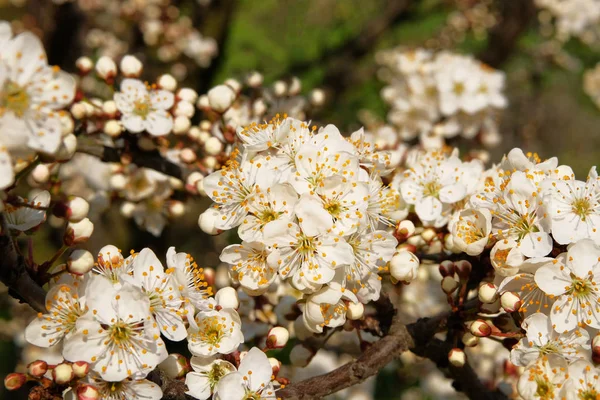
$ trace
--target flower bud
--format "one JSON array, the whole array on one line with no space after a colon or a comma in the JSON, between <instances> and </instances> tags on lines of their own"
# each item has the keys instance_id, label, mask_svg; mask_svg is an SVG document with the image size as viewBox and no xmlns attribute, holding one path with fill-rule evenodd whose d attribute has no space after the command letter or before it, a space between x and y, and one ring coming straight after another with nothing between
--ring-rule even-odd
<instances>
[{"instance_id":1,"label":"flower bud","mask_svg":"<svg viewBox=\"0 0 600 400\"><path fill-rule=\"evenodd\" d=\"M504 310L509 313L514 312L519 310L522 304L520 297L516 293L512 292L504 292L500 297L501 305Z\"/></svg>"},{"instance_id":2,"label":"flower bud","mask_svg":"<svg viewBox=\"0 0 600 400\"><path fill-rule=\"evenodd\" d=\"M310 94L310 103L314 106L321 106L324 104L325 100L325 93L323 90L319 89L314 89Z\"/></svg>"},{"instance_id":3,"label":"flower bud","mask_svg":"<svg viewBox=\"0 0 600 400\"><path fill-rule=\"evenodd\" d=\"M67 263L67 268L70 273L77 275L83 275L90 271L93 267L95 261L93 255L89 251L81 249L75 249L69 256Z\"/></svg>"},{"instance_id":4,"label":"flower bud","mask_svg":"<svg viewBox=\"0 0 600 400\"><path fill-rule=\"evenodd\" d=\"M289 357L291 364L296 367L306 367L310 362L315 354L314 351L305 346L301 344L297 344L299 345L294 346L291 351Z\"/></svg>"},{"instance_id":5,"label":"flower bud","mask_svg":"<svg viewBox=\"0 0 600 400\"><path fill-rule=\"evenodd\" d=\"M436 231L435 230L431 228L427 228L421 233L421 237L428 243L432 241L437 235Z\"/></svg>"},{"instance_id":6,"label":"flower bud","mask_svg":"<svg viewBox=\"0 0 600 400\"><path fill-rule=\"evenodd\" d=\"M191 122L189 118L185 116L177 116L174 120L173 129L173 133L176 135L182 135L187 133L191 127Z\"/></svg>"},{"instance_id":7,"label":"flower bud","mask_svg":"<svg viewBox=\"0 0 600 400\"><path fill-rule=\"evenodd\" d=\"M85 74L89 73L94 66L94 64L92 60L88 57L80 57L76 60L75 64L81 74Z\"/></svg>"},{"instance_id":8,"label":"flower bud","mask_svg":"<svg viewBox=\"0 0 600 400\"><path fill-rule=\"evenodd\" d=\"M61 363L54 367L52 371L52 377L55 383L59 385L64 385L68 383L75 378L72 366L68 363Z\"/></svg>"},{"instance_id":9,"label":"flower bud","mask_svg":"<svg viewBox=\"0 0 600 400\"><path fill-rule=\"evenodd\" d=\"M171 353L165 360L158 365L158 368L166 374L169 378L174 379L181 378L185 376L191 369L188 359L184 356L180 354L176 353Z\"/></svg>"},{"instance_id":10,"label":"flower bud","mask_svg":"<svg viewBox=\"0 0 600 400\"><path fill-rule=\"evenodd\" d=\"M174 110L174 115L179 116L184 116L189 118L193 117L195 113L195 109L193 104L189 102L185 101L182 100L177 103Z\"/></svg>"},{"instance_id":11,"label":"flower bud","mask_svg":"<svg viewBox=\"0 0 600 400\"><path fill-rule=\"evenodd\" d=\"M196 107L200 109L206 109L210 107L209 101L207 95L203 95L199 97L196 103Z\"/></svg>"},{"instance_id":12,"label":"flower bud","mask_svg":"<svg viewBox=\"0 0 600 400\"><path fill-rule=\"evenodd\" d=\"M177 97L182 100L192 104L198 99L198 95L197 92L190 88L182 88L177 92Z\"/></svg>"},{"instance_id":13,"label":"flower bud","mask_svg":"<svg viewBox=\"0 0 600 400\"><path fill-rule=\"evenodd\" d=\"M268 359L272 369L274 377L275 376L277 376L281 368L281 362L275 358L272 357L268 358Z\"/></svg>"},{"instance_id":14,"label":"flower bud","mask_svg":"<svg viewBox=\"0 0 600 400\"><path fill-rule=\"evenodd\" d=\"M484 320L480 319L473 321L470 327L470 331L474 336L479 337L486 337L490 335L491 333L491 328Z\"/></svg>"},{"instance_id":15,"label":"flower bud","mask_svg":"<svg viewBox=\"0 0 600 400\"><path fill-rule=\"evenodd\" d=\"M469 347L473 347L477 345L479 340L480 339L469 332L465 332L461 339L462 343L466 346Z\"/></svg>"},{"instance_id":16,"label":"flower bud","mask_svg":"<svg viewBox=\"0 0 600 400\"><path fill-rule=\"evenodd\" d=\"M263 99L258 99L252 104L254 114L257 115L263 115L267 112L268 107Z\"/></svg>"},{"instance_id":17,"label":"flower bud","mask_svg":"<svg viewBox=\"0 0 600 400\"><path fill-rule=\"evenodd\" d=\"M72 115L75 119L82 119L86 117L87 116L86 107L83 103L79 102L75 103L71 106L70 111Z\"/></svg>"},{"instance_id":18,"label":"flower bud","mask_svg":"<svg viewBox=\"0 0 600 400\"><path fill-rule=\"evenodd\" d=\"M441 286L443 291L448 295L452 294L458 287L459 285L457 281L451 276L447 276L442 279Z\"/></svg>"},{"instance_id":19,"label":"flower bud","mask_svg":"<svg viewBox=\"0 0 600 400\"><path fill-rule=\"evenodd\" d=\"M47 182L49 180L50 176L50 171L47 165L45 164L40 164L35 167L31 173L31 176L34 182L38 184L42 184Z\"/></svg>"},{"instance_id":20,"label":"flower bud","mask_svg":"<svg viewBox=\"0 0 600 400\"><path fill-rule=\"evenodd\" d=\"M185 204L183 202L175 200L172 200L168 202L168 204L167 211L170 218L178 218L184 215L186 210Z\"/></svg>"},{"instance_id":21,"label":"flower bud","mask_svg":"<svg viewBox=\"0 0 600 400\"><path fill-rule=\"evenodd\" d=\"M116 120L109 120L105 122L104 127L103 129L104 133L113 138L120 136L123 130L123 128L121 124Z\"/></svg>"},{"instance_id":22,"label":"flower bud","mask_svg":"<svg viewBox=\"0 0 600 400\"><path fill-rule=\"evenodd\" d=\"M9 373L4 379L4 384L6 389L10 391L18 390L19 389L26 383L27 379L26 375L21 373Z\"/></svg>"},{"instance_id":23,"label":"flower bud","mask_svg":"<svg viewBox=\"0 0 600 400\"><path fill-rule=\"evenodd\" d=\"M198 171L194 171L187 177L186 181L186 185L191 187L196 188L198 182L204 179L204 175Z\"/></svg>"},{"instance_id":24,"label":"flower bud","mask_svg":"<svg viewBox=\"0 0 600 400\"><path fill-rule=\"evenodd\" d=\"M452 348L448 354L449 363L456 367L462 367L465 365L466 361L466 355L463 350L462 350L458 348Z\"/></svg>"},{"instance_id":25,"label":"flower bud","mask_svg":"<svg viewBox=\"0 0 600 400\"><path fill-rule=\"evenodd\" d=\"M203 163L207 169L208 168L209 170L213 170L217 167L218 163L218 160L213 156L208 156L203 159Z\"/></svg>"},{"instance_id":26,"label":"flower bud","mask_svg":"<svg viewBox=\"0 0 600 400\"><path fill-rule=\"evenodd\" d=\"M364 314L364 305L360 302L355 303L351 301L348 305L346 313L347 318L351 320L358 320L362 318Z\"/></svg>"},{"instance_id":27,"label":"flower bud","mask_svg":"<svg viewBox=\"0 0 600 400\"><path fill-rule=\"evenodd\" d=\"M239 93L242 87L241 83L235 79L231 78L225 81L224 84L230 88L236 93Z\"/></svg>"},{"instance_id":28,"label":"flower bud","mask_svg":"<svg viewBox=\"0 0 600 400\"><path fill-rule=\"evenodd\" d=\"M470 262L465 260L459 260L454 263L456 268L456 272L461 280L462 281L464 282L468 280L472 269L472 266Z\"/></svg>"},{"instance_id":29,"label":"flower bud","mask_svg":"<svg viewBox=\"0 0 600 400\"><path fill-rule=\"evenodd\" d=\"M439 270L440 274L444 277L451 276L453 277L455 275L456 269L453 261L447 260L443 260L439 265Z\"/></svg>"},{"instance_id":30,"label":"flower bud","mask_svg":"<svg viewBox=\"0 0 600 400\"><path fill-rule=\"evenodd\" d=\"M84 218L84 219L78 222L69 222L65 233L63 239L65 245L70 246L74 244L82 243L87 241L93 232L94 228L93 224L88 218Z\"/></svg>"},{"instance_id":31,"label":"flower bud","mask_svg":"<svg viewBox=\"0 0 600 400\"><path fill-rule=\"evenodd\" d=\"M78 384L76 391L77 396L77 400L96 400L100 399L100 393L97 388L89 384Z\"/></svg>"},{"instance_id":32,"label":"flower bud","mask_svg":"<svg viewBox=\"0 0 600 400\"><path fill-rule=\"evenodd\" d=\"M89 203L84 199L76 196L69 199L66 204L67 209L65 216L70 222L77 222L87 217L89 210Z\"/></svg>"},{"instance_id":33,"label":"flower bud","mask_svg":"<svg viewBox=\"0 0 600 400\"><path fill-rule=\"evenodd\" d=\"M219 154L220 154L223 149L223 143L217 138L213 136L214 137L211 137L205 142L204 147L205 152L210 155L215 156Z\"/></svg>"},{"instance_id":34,"label":"flower bud","mask_svg":"<svg viewBox=\"0 0 600 400\"><path fill-rule=\"evenodd\" d=\"M250 73L246 79L246 81L247 85L253 88L256 88L262 85L264 79L262 75L258 72L255 71Z\"/></svg>"},{"instance_id":35,"label":"flower bud","mask_svg":"<svg viewBox=\"0 0 600 400\"><path fill-rule=\"evenodd\" d=\"M118 111L115 101L111 100L110 100L103 102L102 107L102 109L103 113L109 116L114 117Z\"/></svg>"},{"instance_id":36,"label":"flower bud","mask_svg":"<svg viewBox=\"0 0 600 400\"><path fill-rule=\"evenodd\" d=\"M199 226L202 231L210 235L216 235L221 232L215 225L218 220L221 216L219 212L213 208L209 208L200 215L198 221Z\"/></svg>"},{"instance_id":37,"label":"flower bud","mask_svg":"<svg viewBox=\"0 0 600 400\"><path fill-rule=\"evenodd\" d=\"M395 281L401 281L410 282L416 278L418 269L420 263L418 258L412 253L408 251L401 251L395 253L395 254L390 261L390 274Z\"/></svg>"},{"instance_id":38,"label":"flower bud","mask_svg":"<svg viewBox=\"0 0 600 400\"><path fill-rule=\"evenodd\" d=\"M400 222L399 222L396 228L395 234L396 238L400 241L404 241L405 240L414 234L415 230L415 227L413 222L409 220L404 220Z\"/></svg>"},{"instance_id":39,"label":"flower bud","mask_svg":"<svg viewBox=\"0 0 600 400\"><path fill-rule=\"evenodd\" d=\"M110 187L114 190L121 190L125 188L128 182L128 179L122 174L118 173L113 175L109 178L109 183Z\"/></svg>"},{"instance_id":40,"label":"flower bud","mask_svg":"<svg viewBox=\"0 0 600 400\"><path fill-rule=\"evenodd\" d=\"M129 55L125 55L122 59L120 63L120 68L123 74L127 77L136 78L140 76L142 72L143 68L142 64L135 56Z\"/></svg>"},{"instance_id":41,"label":"flower bud","mask_svg":"<svg viewBox=\"0 0 600 400\"><path fill-rule=\"evenodd\" d=\"M73 363L72 362L72 366L74 374L77 378L81 378L85 377L89 373L90 367L89 363L88 363L84 361L77 361Z\"/></svg>"},{"instance_id":42,"label":"flower bud","mask_svg":"<svg viewBox=\"0 0 600 400\"><path fill-rule=\"evenodd\" d=\"M171 75L167 74L164 74L158 78L157 83L159 87L165 90L173 92L176 90L177 86L177 82L175 78Z\"/></svg>"},{"instance_id":43,"label":"flower bud","mask_svg":"<svg viewBox=\"0 0 600 400\"><path fill-rule=\"evenodd\" d=\"M233 103L236 97L236 94L232 88L228 86L224 85L219 85L209 90L210 91L207 93L208 97L209 106L215 111L219 113L225 112Z\"/></svg>"},{"instance_id":44,"label":"flower bud","mask_svg":"<svg viewBox=\"0 0 600 400\"><path fill-rule=\"evenodd\" d=\"M600 362L600 334L597 334L592 340L592 358L595 363L596 363Z\"/></svg>"},{"instance_id":45,"label":"flower bud","mask_svg":"<svg viewBox=\"0 0 600 400\"><path fill-rule=\"evenodd\" d=\"M120 213L126 218L131 218L136 208L135 204L134 204L130 202L123 202L123 203L120 208Z\"/></svg>"},{"instance_id":46,"label":"flower bud","mask_svg":"<svg viewBox=\"0 0 600 400\"><path fill-rule=\"evenodd\" d=\"M106 56L102 56L97 62L95 68L96 72L100 78L108 81L113 79L117 73L117 67L115 63L111 58Z\"/></svg>"},{"instance_id":47,"label":"flower bud","mask_svg":"<svg viewBox=\"0 0 600 400\"><path fill-rule=\"evenodd\" d=\"M287 91L287 85L285 82L281 81L276 81L273 85L273 91L276 96L281 97L285 95Z\"/></svg>"},{"instance_id":48,"label":"flower bud","mask_svg":"<svg viewBox=\"0 0 600 400\"><path fill-rule=\"evenodd\" d=\"M288 94L292 96L299 94L302 88L301 81L296 77L292 77L290 83L288 91Z\"/></svg>"},{"instance_id":49,"label":"flower bud","mask_svg":"<svg viewBox=\"0 0 600 400\"><path fill-rule=\"evenodd\" d=\"M485 282L479 286L478 295L479 300L483 303L489 304L493 303L497 300L498 296L497 287L493 283L489 282Z\"/></svg>"},{"instance_id":50,"label":"flower bud","mask_svg":"<svg viewBox=\"0 0 600 400\"><path fill-rule=\"evenodd\" d=\"M29 364L28 363L27 370L28 374L36 378L40 378L45 375L48 369L48 364L44 361L40 360L36 360Z\"/></svg>"},{"instance_id":51,"label":"flower bud","mask_svg":"<svg viewBox=\"0 0 600 400\"><path fill-rule=\"evenodd\" d=\"M266 345L270 349L277 349L285 347L289 339L289 332L286 328L279 326L270 329L267 335Z\"/></svg>"},{"instance_id":52,"label":"flower bud","mask_svg":"<svg viewBox=\"0 0 600 400\"><path fill-rule=\"evenodd\" d=\"M239 306L239 300L237 292L234 288L228 286L220 289L215 295L215 299L218 305L224 308L230 308L237 309Z\"/></svg>"}]
</instances>

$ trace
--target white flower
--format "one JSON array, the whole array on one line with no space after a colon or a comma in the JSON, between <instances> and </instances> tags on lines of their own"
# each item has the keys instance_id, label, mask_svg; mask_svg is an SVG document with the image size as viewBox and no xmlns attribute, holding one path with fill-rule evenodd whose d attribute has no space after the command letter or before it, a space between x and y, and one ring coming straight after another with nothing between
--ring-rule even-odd
<instances>
[{"instance_id":1,"label":"white flower","mask_svg":"<svg viewBox=\"0 0 600 400\"><path fill-rule=\"evenodd\" d=\"M550 315L555 329L559 332L572 330L578 326L589 326L600 329L600 305L598 282L600 282L600 249L591 239L583 239L568 248L568 252L560 254L556 259L539 268L535 274L535 282L548 295L557 296Z\"/></svg>"},{"instance_id":2,"label":"white flower","mask_svg":"<svg viewBox=\"0 0 600 400\"><path fill-rule=\"evenodd\" d=\"M343 325L346 320L346 314L348 307L345 301L356 303L359 301L354 294L348 290L345 290L338 282L333 282L329 285L324 287L307 298L305 308L303 314L303 321L305 325L311 332L318 333L323 332L323 327L337 327Z\"/></svg>"},{"instance_id":3,"label":"white flower","mask_svg":"<svg viewBox=\"0 0 600 400\"><path fill-rule=\"evenodd\" d=\"M226 308L218 310L215 308L211 310L201 311L195 316L195 324L190 326L188 333L188 348L193 355L206 357L218 354L228 354L236 350L241 343L243 343L244 339L241 329L241 323L239 315L235 310Z\"/></svg>"},{"instance_id":4,"label":"white flower","mask_svg":"<svg viewBox=\"0 0 600 400\"><path fill-rule=\"evenodd\" d=\"M122 275L126 275L132 273L132 265L133 257L124 258L118 248L112 245L106 245L99 250L98 257L98 261L93 271L109 280L114 284L119 283Z\"/></svg>"},{"instance_id":5,"label":"white flower","mask_svg":"<svg viewBox=\"0 0 600 400\"><path fill-rule=\"evenodd\" d=\"M450 224L449 230L452 234L453 242L456 248L472 256L481 254L488 242L491 231L491 222L492 218L488 209L465 209L459 213L457 219Z\"/></svg>"},{"instance_id":6,"label":"white flower","mask_svg":"<svg viewBox=\"0 0 600 400\"><path fill-rule=\"evenodd\" d=\"M230 265L241 285L252 293L256 294L264 292L276 278L278 269L271 266L267 263L267 258L270 252L261 242L249 242L243 241L240 245L236 244L228 246L223 250L220 256L220 260Z\"/></svg>"},{"instance_id":7,"label":"white flower","mask_svg":"<svg viewBox=\"0 0 600 400\"><path fill-rule=\"evenodd\" d=\"M30 230L35 228L42 224L46 219L46 211L50 204L51 197L49 191L41 191L33 197L31 201L26 200L19 198L24 205L15 207L9 205L5 205L5 214L8 227L13 230L22 232Z\"/></svg>"},{"instance_id":8,"label":"white flower","mask_svg":"<svg viewBox=\"0 0 600 400\"><path fill-rule=\"evenodd\" d=\"M151 249L145 248L138 254L134 258L132 262L133 276L130 282L140 288L148 298L150 305L150 311L154 317L162 334L172 341L179 341L184 339L187 335L186 329L182 317L181 305L183 301L174 281L171 276L173 271L171 269L165 272L162 264Z\"/></svg>"},{"instance_id":9,"label":"white flower","mask_svg":"<svg viewBox=\"0 0 600 400\"><path fill-rule=\"evenodd\" d=\"M595 242L600 243L600 189L598 176L594 167L590 171L586 182L575 180L552 180L548 190L551 195L550 215L552 219L552 237L560 244L567 244L575 242L580 239L589 238L594 239Z\"/></svg>"},{"instance_id":10,"label":"white flower","mask_svg":"<svg viewBox=\"0 0 600 400\"><path fill-rule=\"evenodd\" d=\"M269 225L264 232L266 244L274 247L274 251L269 254L267 261L272 268L277 268L282 278L290 277L295 288L302 291L314 291L332 280L335 274L335 269L351 264L354 260L352 248L344 239L332 234L323 234L312 236L305 234L296 223L279 220Z\"/></svg>"},{"instance_id":11,"label":"white flower","mask_svg":"<svg viewBox=\"0 0 600 400\"><path fill-rule=\"evenodd\" d=\"M94 386L99 392L101 399L108 400L160 400L163 395L161 388L157 384L145 379L140 379L136 380L131 378L127 378L121 381L107 381L101 378L98 374L91 372L84 380Z\"/></svg>"},{"instance_id":12,"label":"white flower","mask_svg":"<svg viewBox=\"0 0 600 400\"><path fill-rule=\"evenodd\" d=\"M96 276L89 282L86 293L87 313L76 321L76 332L64 343L63 356L69 361L85 361L91 363L92 367L106 381L120 381L129 377L145 376L167 357L165 345L160 336L160 332L150 313L150 301L136 286L124 285L119 289L103 276Z\"/></svg>"},{"instance_id":13,"label":"white flower","mask_svg":"<svg viewBox=\"0 0 600 400\"><path fill-rule=\"evenodd\" d=\"M59 111L71 103L75 94L75 81L70 75L56 68L48 66L45 52L39 39L31 33L25 32L3 43L0 58L0 143L16 154L27 154L26 148L36 151L53 154L57 151L62 141L62 129Z\"/></svg>"},{"instance_id":14,"label":"white flower","mask_svg":"<svg viewBox=\"0 0 600 400\"><path fill-rule=\"evenodd\" d=\"M522 328L526 330L527 336L519 341L513 348L511 352L511 362L516 365L521 366L528 366L544 355L550 354L554 354L562 357L569 361L586 358L590 356L590 338L587 331L576 329L570 332L564 333L558 333L554 330L551 320L547 315L540 313L534 313L525 319L522 324Z\"/></svg>"},{"instance_id":15,"label":"white flower","mask_svg":"<svg viewBox=\"0 0 600 400\"><path fill-rule=\"evenodd\" d=\"M578 360L569 365L568 370L569 379L565 385L564 393L567 400L596 399L600 396L600 371L590 361L584 360Z\"/></svg>"},{"instance_id":16,"label":"white flower","mask_svg":"<svg viewBox=\"0 0 600 400\"><path fill-rule=\"evenodd\" d=\"M171 132L173 125L173 117L167 112L173 105L174 101L174 97L172 93L165 90L149 90L144 83L139 80L133 79L124 79L121 84L121 92L115 93L114 100L119 110L122 114L121 121L127 130L136 133L146 131L154 136L162 136Z\"/></svg>"},{"instance_id":17,"label":"white flower","mask_svg":"<svg viewBox=\"0 0 600 400\"><path fill-rule=\"evenodd\" d=\"M213 394L220 380L228 374L236 371L236 369L230 362L212 357L201 357L193 356L190 361L193 371L186 374L185 381L188 388L187 394L194 398L201 400L206 400Z\"/></svg>"},{"instance_id":18,"label":"white flower","mask_svg":"<svg viewBox=\"0 0 600 400\"><path fill-rule=\"evenodd\" d=\"M241 400L248 399L259 400L266 399L275 400L277 396L271 382L273 373L271 365L266 355L259 348L252 348L242 360L237 371L229 374L221 378L217 386L216 393L219 399L236 400Z\"/></svg>"},{"instance_id":19,"label":"white flower","mask_svg":"<svg viewBox=\"0 0 600 400\"><path fill-rule=\"evenodd\" d=\"M174 247L169 247L166 257L168 269L173 269L172 279L178 284L177 288L186 301L184 305L186 315L194 315L194 307L200 309L207 305L207 298L212 294L212 290L208 285L205 279L204 270L197 265L193 258L189 254L181 252L177 253ZM191 308L188 307L188 300L190 304Z\"/></svg>"},{"instance_id":20,"label":"white flower","mask_svg":"<svg viewBox=\"0 0 600 400\"><path fill-rule=\"evenodd\" d=\"M38 314L37 318L30 323L25 330L25 339L30 343L40 347L48 347L56 345L64 338L69 338L75 331L77 321L85 312L85 303L83 297L85 290L85 280L72 277L68 283L60 283L52 287L46 295L46 308L49 313L43 314Z\"/></svg>"},{"instance_id":21,"label":"white flower","mask_svg":"<svg viewBox=\"0 0 600 400\"><path fill-rule=\"evenodd\" d=\"M520 396L525 400L543 399L546 400L558 400L564 398L563 388L567 377L566 370L567 365L566 361L562 358L551 355L549 356L544 356L526 369L518 380L517 389Z\"/></svg>"},{"instance_id":22,"label":"white flower","mask_svg":"<svg viewBox=\"0 0 600 400\"><path fill-rule=\"evenodd\" d=\"M409 213L407 205L403 200L398 191L390 186L384 186L381 178L371 174L368 184L369 188L368 205L367 204L366 215L367 223L371 230L375 230L379 229L381 224L389 226L395 225L395 221L403 220Z\"/></svg>"}]
</instances>

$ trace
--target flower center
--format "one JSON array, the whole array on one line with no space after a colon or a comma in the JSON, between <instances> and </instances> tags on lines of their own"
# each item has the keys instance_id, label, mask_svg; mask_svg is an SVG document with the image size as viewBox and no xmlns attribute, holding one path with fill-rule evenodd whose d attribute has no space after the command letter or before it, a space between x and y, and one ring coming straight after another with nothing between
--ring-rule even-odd
<instances>
[{"instance_id":1,"label":"flower center","mask_svg":"<svg viewBox=\"0 0 600 400\"><path fill-rule=\"evenodd\" d=\"M152 110L150 105L149 98L144 98L146 99L134 101L134 105L133 114L142 117L144 120Z\"/></svg>"},{"instance_id":2,"label":"flower center","mask_svg":"<svg viewBox=\"0 0 600 400\"><path fill-rule=\"evenodd\" d=\"M327 202L326 202L324 206L325 210L331 215L335 218L339 217L342 211L342 207L339 201L337 200L331 200Z\"/></svg>"},{"instance_id":3,"label":"flower center","mask_svg":"<svg viewBox=\"0 0 600 400\"><path fill-rule=\"evenodd\" d=\"M555 343L550 342L539 348L540 353L543 355L551 354L555 354L559 352L559 348L557 347Z\"/></svg>"},{"instance_id":4,"label":"flower center","mask_svg":"<svg viewBox=\"0 0 600 400\"><path fill-rule=\"evenodd\" d=\"M308 237L302 234L298 241L296 246L296 250L302 255L306 255L310 254L314 252L316 248L315 244L313 242L313 238Z\"/></svg>"},{"instance_id":5,"label":"flower center","mask_svg":"<svg viewBox=\"0 0 600 400\"><path fill-rule=\"evenodd\" d=\"M204 319L201 323L199 335L200 336L200 340L211 345L218 346L222 339L225 335L225 325L221 323L221 319L217 316L213 316Z\"/></svg>"},{"instance_id":6,"label":"flower center","mask_svg":"<svg viewBox=\"0 0 600 400\"><path fill-rule=\"evenodd\" d=\"M217 363L214 363L211 369L209 370L207 375L211 389L214 389L222 377L226 375L229 371L228 369Z\"/></svg>"},{"instance_id":7,"label":"flower center","mask_svg":"<svg viewBox=\"0 0 600 400\"><path fill-rule=\"evenodd\" d=\"M541 399L550 399L554 397L554 393L553 386L548 382L539 377L536 377L537 388L536 392L536 396L540 398Z\"/></svg>"},{"instance_id":8,"label":"flower center","mask_svg":"<svg viewBox=\"0 0 600 400\"><path fill-rule=\"evenodd\" d=\"M253 391L247 391L245 394L245 395L242 400L260 400L262 399L261 395Z\"/></svg>"},{"instance_id":9,"label":"flower center","mask_svg":"<svg viewBox=\"0 0 600 400\"><path fill-rule=\"evenodd\" d=\"M29 108L30 104L30 99L24 87L20 86L12 81L8 81L4 86L3 90L0 90L0 107L4 107L13 112L18 117L22 117Z\"/></svg>"},{"instance_id":10,"label":"flower center","mask_svg":"<svg viewBox=\"0 0 600 400\"><path fill-rule=\"evenodd\" d=\"M600 395L595 389L592 389L584 392L580 392L577 397L581 400L596 400L598 399Z\"/></svg>"},{"instance_id":11,"label":"flower center","mask_svg":"<svg viewBox=\"0 0 600 400\"><path fill-rule=\"evenodd\" d=\"M518 240L522 240L526 235L532 232L540 232L534 222L534 217L528 213L519 217L516 221L513 226L513 230L518 234Z\"/></svg>"},{"instance_id":12,"label":"flower center","mask_svg":"<svg viewBox=\"0 0 600 400\"><path fill-rule=\"evenodd\" d=\"M573 295L577 297L586 297L593 289L591 286L589 281L581 279L577 277L571 273L572 284L568 293Z\"/></svg>"},{"instance_id":13,"label":"flower center","mask_svg":"<svg viewBox=\"0 0 600 400\"><path fill-rule=\"evenodd\" d=\"M576 214L584 221L585 221L586 216L590 214L591 209L591 205L589 199L585 198L581 198L574 201L571 206L572 206L572 212Z\"/></svg>"},{"instance_id":14,"label":"flower center","mask_svg":"<svg viewBox=\"0 0 600 400\"><path fill-rule=\"evenodd\" d=\"M461 82L455 82L453 87L453 91L456 95L460 95L464 93L465 89L465 85Z\"/></svg>"},{"instance_id":15,"label":"flower center","mask_svg":"<svg viewBox=\"0 0 600 400\"><path fill-rule=\"evenodd\" d=\"M130 336L132 335L132 331L129 325L125 323L120 321L110 327L110 337L111 341L117 344L121 344L129 341Z\"/></svg>"},{"instance_id":16,"label":"flower center","mask_svg":"<svg viewBox=\"0 0 600 400\"><path fill-rule=\"evenodd\" d=\"M271 209L264 209L266 210L262 211L258 217L262 224L266 224L273 221L278 219L280 213L277 212Z\"/></svg>"},{"instance_id":17,"label":"flower center","mask_svg":"<svg viewBox=\"0 0 600 400\"><path fill-rule=\"evenodd\" d=\"M439 192L442 187L437 181L431 181L423 185L423 195L426 197L430 196L432 197L436 197L436 199L439 195Z\"/></svg>"}]
</instances>

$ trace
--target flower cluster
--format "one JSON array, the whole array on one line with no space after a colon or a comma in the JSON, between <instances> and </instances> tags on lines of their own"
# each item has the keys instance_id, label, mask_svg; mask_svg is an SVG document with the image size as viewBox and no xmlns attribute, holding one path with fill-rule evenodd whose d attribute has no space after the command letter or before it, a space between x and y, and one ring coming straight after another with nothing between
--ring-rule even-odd
<instances>
[{"instance_id":1,"label":"flower cluster","mask_svg":"<svg viewBox=\"0 0 600 400\"><path fill-rule=\"evenodd\" d=\"M504 74L477 61L473 58L448 52L436 53L423 49L413 50L392 50L379 55L381 62L386 68L381 75L388 85L382 90L382 97L391 107L387 119L396 128L402 140L411 140L418 137L429 147L439 147L439 139L451 138L459 135L470 139L480 135L482 143L492 145L498 143L497 121L499 111L507 105L504 95Z\"/></svg>"},{"instance_id":2,"label":"flower cluster","mask_svg":"<svg viewBox=\"0 0 600 400\"><path fill-rule=\"evenodd\" d=\"M556 32L557 36L560 40L565 41L574 36L589 42L590 36L597 39L600 32L597 27L600 22L600 4L595 0L536 0L535 2L538 7L550 15L543 18L546 19L554 19L554 23L556 27Z\"/></svg>"}]
</instances>

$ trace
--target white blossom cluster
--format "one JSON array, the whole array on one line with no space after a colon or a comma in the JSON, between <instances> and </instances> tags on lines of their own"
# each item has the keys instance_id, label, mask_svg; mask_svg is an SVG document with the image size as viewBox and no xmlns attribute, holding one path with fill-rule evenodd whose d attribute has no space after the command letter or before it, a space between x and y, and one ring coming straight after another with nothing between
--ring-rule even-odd
<instances>
[{"instance_id":1,"label":"white blossom cluster","mask_svg":"<svg viewBox=\"0 0 600 400\"><path fill-rule=\"evenodd\" d=\"M499 141L498 126L499 111L507 106L504 91L505 73L487 66L469 56L465 56L445 51L435 53L424 49L414 50L393 50L379 54L380 61L387 68L381 72L381 77L388 84L382 91L382 97L391 107L386 118L396 129L403 140L421 139L427 147L439 147L439 140L461 136L468 139L481 135L481 143L494 146ZM427 143L433 141L433 145Z\"/></svg>"},{"instance_id":2,"label":"white blossom cluster","mask_svg":"<svg viewBox=\"0 0 600 400\"><path fill-rule=\"evenodd\" d=\"M549 13L555 24L558 38L565 41L574 36L587 40L585 36L590 34L594 37L598 38L599 31L598 26L600 23L600 1L596 0L535 0L537 7Z\"/></svg>"},{"instance_id":3,"label":"white blossom cluster","mask_svg":"<svg viewBox=\"0 0 600 400\"><path fill-rule=\"evenodd\" d=\"M225 247L220 259L230 265L234 276L248 293L257 295L265 291L279 276L305 295L304 322L313 332L321 332L325 326L336 327L344 323L349 301L366 303L379 297L381 283L378 274L394 254L397 241L385 228L393 224L393 220L404 217L407 213L399 209L400 199L397 191L383 184L380 176L385 173L389 162L387 153L377 151L361 129L345 139L333 124L317 130L301 120L277 117L268 123L249 125L237 133L244 146L235 151L229 165L203 179L204 190L215 204L200 216L199 223L204 230L212 234L235 228L243 242Z\"/></svg>"},{"instance_id":4,"label":"white blossom cluster","mask_svg":"<svg viewBox=\"0 0 600 400\"><path fill-rule=\"evenodd\" d=\"M585 72L583 84L583 88L586 93L596 105L600 109L600 62L595 67Z\"/></svg>"},{"instance_id":5,"label":"white blossom cluster","mask_svg":"<svg viewBox=\"0 0 600 400\"><path fill-rule=\"evenodd\" d=\"M264 399L275 398L275 389L271 383L273 372L267 356L259 349L253 348L244 357L238 368L221 357L237 350L244 341L240 317L235 309L237 298L229 296L210 297L211 291L204 279L203 271L187 253L177 253L172 247L166 255L166 268L149 248L125 258L115 246L109 245L101 249L91 271L80 275L64 273L52 281L46 299L47 313L42 313L26 328L25 337L28 342L41 347L59 347L65 360L75 363L84 362L89 364L90 371L82 382L93 386L100 393L100 398L115 399L161 399L162 392L159 386L145 379L148 373L158 366L168 371L175 355L169 357L163 337L171 341L187 340L193 371L185 376L189 394L196 399L207 399L213 394L223 399L242 399L241 393Z\"/></svg>"}]
</instances>

